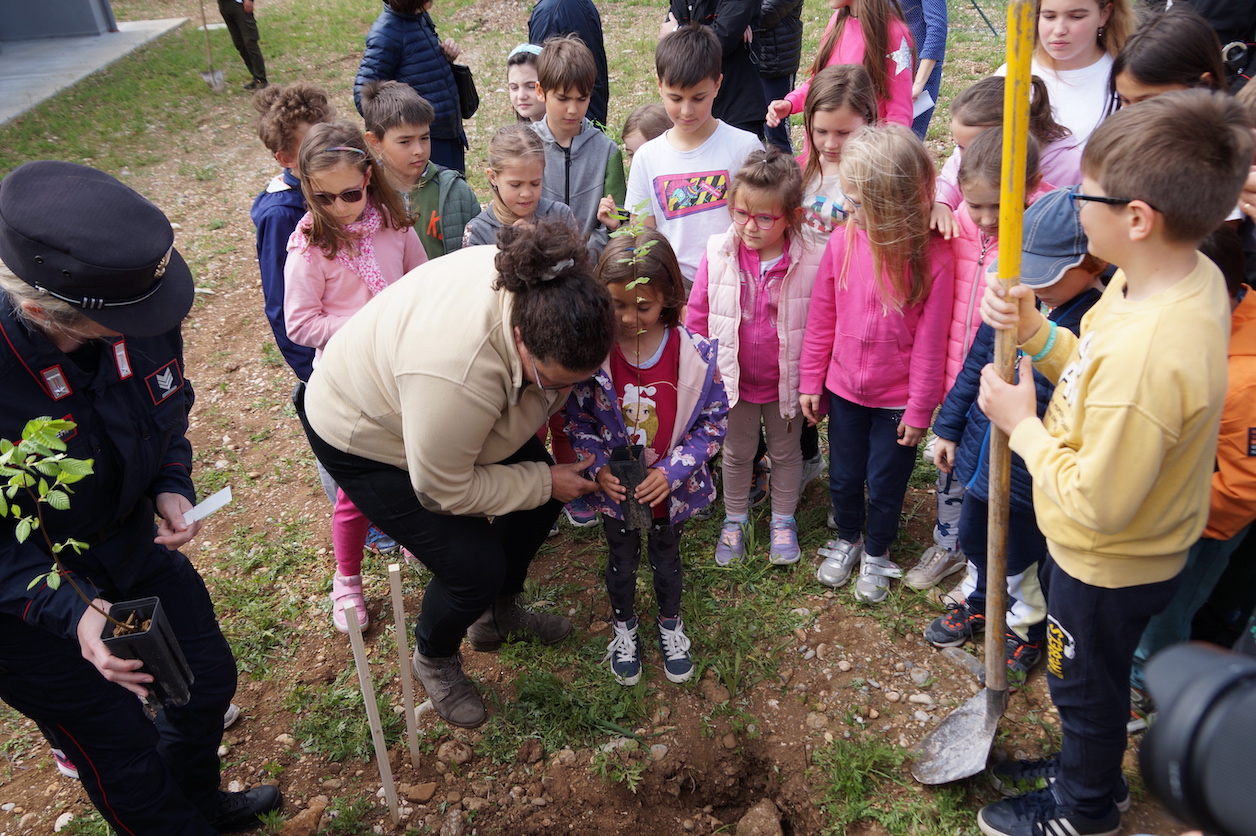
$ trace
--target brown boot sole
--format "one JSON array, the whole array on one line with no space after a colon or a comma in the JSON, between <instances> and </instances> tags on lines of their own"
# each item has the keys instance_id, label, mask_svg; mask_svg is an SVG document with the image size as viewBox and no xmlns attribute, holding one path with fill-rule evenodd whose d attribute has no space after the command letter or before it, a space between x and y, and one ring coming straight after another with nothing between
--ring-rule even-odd
<instances>
[{"instance_id":1,"label":"brown boot sole","mask_svg":"<svg viewBox=\"0 0 1256 836\"><path fill-rule=\"evenodd\" d=\"M467 637L472 650L479 652L498 652L507 639L483 640L474 640ZM533 634L522 633L517 641L534 641L549 646L559 644L573 632L574 626L569 623L569 629L562 635L552 640L543 642Z\"/></svg>"}]
</instances>

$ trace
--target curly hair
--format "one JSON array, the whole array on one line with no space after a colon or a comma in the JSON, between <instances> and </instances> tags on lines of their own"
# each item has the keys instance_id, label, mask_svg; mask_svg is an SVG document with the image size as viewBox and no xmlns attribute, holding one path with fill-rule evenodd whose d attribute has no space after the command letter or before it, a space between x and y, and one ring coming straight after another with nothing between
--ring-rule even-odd
<instances>
[{"instance_id":1,"label":"curly hair","mask_svg":"<svg viewBox=\"0 0 1256 836\"><path fill-rule=\"evenodd\" d=\"M252 103L257 113L255 125L259 138L272 154L287 153L295 155L298 149L293 144L300 125L314 125L335 119L335 110L322 87L309 82L294 82L289 84L271 85L258 92L253 98Z\"/></svg>"}]
</instances>

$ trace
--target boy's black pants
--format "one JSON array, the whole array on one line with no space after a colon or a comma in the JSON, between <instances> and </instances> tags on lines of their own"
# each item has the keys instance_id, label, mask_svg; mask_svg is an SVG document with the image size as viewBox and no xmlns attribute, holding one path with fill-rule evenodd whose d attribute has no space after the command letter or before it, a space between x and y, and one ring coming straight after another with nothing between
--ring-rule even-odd
<instances>
[{"instance_id":1,"label":"boy's black pants","mask_svg":"<svg viewBox=\"0 0 1256 836\"><path fill-rule=\"evenodd\" d=\"M1049 555L1040 574L1048 603L1047 652L1046 675L1051 697L1060 715L1063 738L1060 756L1061 772L1053 787L1058 803L1086 816L1096 817L1108 814L1114 805L1113 794L1118 790L1126 744L1130 706L1129 681L1134 650L1150 618L1168 606L1180 579L1114 589L1091 586L1070 576Z\"/></svg>"}]
</instances>

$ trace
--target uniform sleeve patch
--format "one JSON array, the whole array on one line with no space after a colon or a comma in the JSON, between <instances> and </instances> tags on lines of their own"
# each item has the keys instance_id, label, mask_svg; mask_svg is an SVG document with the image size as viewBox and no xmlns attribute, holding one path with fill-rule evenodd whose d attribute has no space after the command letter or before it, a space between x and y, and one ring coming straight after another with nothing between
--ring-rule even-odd
<instances>
[{"instance_id":1,"label":"uniform sleeve patch","mask_svg":"<svg viewBox=\"0 0 1256 836\"><path fill-rule=\"evenodd\" d=\"M1249 457L1256 456L1256 426L1248 429L1248 449L1247 454Z\"/></svg>"},{"instance_id":2,"label":"uniform sleeve patch","mask_svg":"<svg viewBox=\"0 0 1256 836\"><path fill-rule=\"evenodd\" d=\"M183 387L184 381L176 360L172 360L147 376L145 380L154 405L162 403L172 395Z\"/></svg>"}]
</instances>

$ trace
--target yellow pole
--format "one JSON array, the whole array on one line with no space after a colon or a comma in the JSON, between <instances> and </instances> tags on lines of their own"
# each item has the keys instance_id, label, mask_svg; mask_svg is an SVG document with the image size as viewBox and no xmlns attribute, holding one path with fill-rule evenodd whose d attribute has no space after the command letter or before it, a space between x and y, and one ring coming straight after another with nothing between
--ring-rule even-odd
<instances>
[{"instance_id":1,"label":"yellow pole","mask_svg":"<svg viewBox=\"0 0 1256 836\"><path fill-rule=\"evenodd\" d=\"M1031 87L1031 61L1035 40L1035 10L1033 0L1010 0L1007 18L1007 68L1004 103L999 235L1000 244L998 277L1003 286L1010 289L1019 283L1026 176L1026 154ZM990 450L986 634L987 687L994 691L1007 692L1005 633L1008 514L1010 483L1010 454L1007 435L992 426ZM995 367L1005 380L1012 381L1016 359L1016 337L1014 331L999 331L996 336Z\"/></svg>"}]
</instances>

